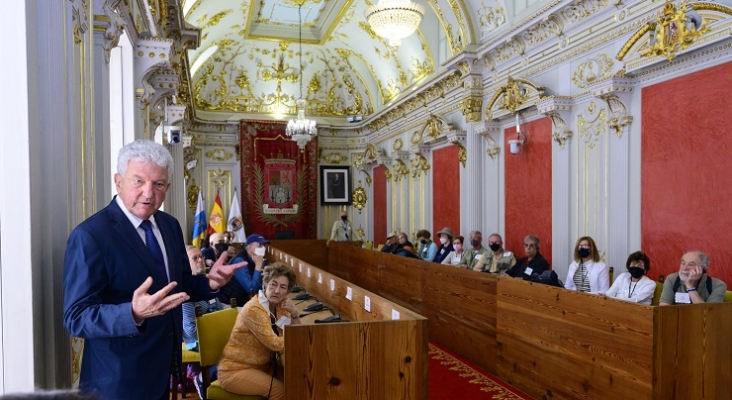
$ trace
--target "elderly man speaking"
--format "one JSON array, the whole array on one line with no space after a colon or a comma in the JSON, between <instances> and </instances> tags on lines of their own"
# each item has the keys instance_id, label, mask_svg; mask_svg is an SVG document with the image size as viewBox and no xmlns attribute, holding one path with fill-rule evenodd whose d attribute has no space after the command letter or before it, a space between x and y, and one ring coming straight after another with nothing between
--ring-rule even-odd
<instances>
[{"instance_id":1,"label":"elderly man speaking","mask_svg":"<svg viewBox=\"0 0 732 400\"><path fill-rule=\"evenodd\" d=\"M228 255L222 255L207 275L192 275L180 225L175 218L159 210L170 184L174 161L166 148L151 141L138 140L123 147L119 153L117 171L114 180L118 194L109 205L77 226L71 233L67 243L64 265L64 324L71 334L85 339L80 380L80 390L106 400L127 399L164 399L168 397L170 373L180 373L182 332L182 318L181 303L188 300L205 300L214 298L218 289L229 281L235 270L245 264L224 265Z\"/></svg>"}]
</instances>

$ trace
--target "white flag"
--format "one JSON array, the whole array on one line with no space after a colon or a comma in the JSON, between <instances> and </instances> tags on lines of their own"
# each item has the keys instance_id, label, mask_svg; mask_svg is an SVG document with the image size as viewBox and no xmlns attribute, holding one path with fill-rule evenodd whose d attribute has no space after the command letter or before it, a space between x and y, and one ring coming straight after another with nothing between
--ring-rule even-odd
<instances>
[{"instance_id":1,"label":"white flag","mask_svg":"<svg viewBox=\"0 0 732 400\"><path fill-rule=\"evenodd\" d=\"M232 242L239 243L244 243L246 240L246 236L241 213L239 204L236 193L235 191L231 204L230 211L228 219L228 230L234 233L232 240Z\"/></svg>"}]
</instances>

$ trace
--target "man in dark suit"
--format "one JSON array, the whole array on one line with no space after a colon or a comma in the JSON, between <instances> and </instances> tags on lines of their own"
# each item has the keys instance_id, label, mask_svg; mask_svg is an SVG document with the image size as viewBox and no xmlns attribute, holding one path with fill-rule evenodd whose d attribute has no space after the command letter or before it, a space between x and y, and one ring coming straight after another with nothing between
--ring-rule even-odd
<instances>
[{"instance_id":1,"label":"man in dark suit","mask_svg":"<svg viewBox=\"0 0 732 400\"><path fill-rule=\"evenodd\" d=\"M85 339L79 387L83 393L93 393L105 400L126 399L162 399L168 397L170 372L181 371L182 315L180 304L188 300L205 300L215 297L217 289L227 283L236 269L244 264L224 265L227 256L222 255L207 275L192 275L180 225L175 218L158 210L164 201L173 167L173 160L166 148L151 141L138 140L123 147L118 158L118 172L114 179L118 194L108 206L83 222L72 231L68 240L64 264L64 324L71 334Z\"/></svg>"}]
</instances>

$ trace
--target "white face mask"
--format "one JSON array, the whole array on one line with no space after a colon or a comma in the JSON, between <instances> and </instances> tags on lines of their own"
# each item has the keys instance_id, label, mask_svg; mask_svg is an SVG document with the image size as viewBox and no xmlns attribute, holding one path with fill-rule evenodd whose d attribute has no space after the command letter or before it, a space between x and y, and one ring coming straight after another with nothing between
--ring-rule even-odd
<instances>
[{"instance_id":1,"label":"white face mask","mask_svg":"<svg viewBox=\"0 0 732 400\"><path fill-rule=\"evenodd\" d=\"M448 239L444 237L442 237L441 236L440 241L442 245L446 245L448 241Z\"/></svg>"},{"instance_id":2,"label":"white face mask","mask_svg":"<svg viewBox=\"0 0 732 400\"><path fill-rule=\"evenodd\" d=\"M263 247L257 247L254 252L256 256L264 256L266 252L266 249Z\"/></svg>"}]
</instances>

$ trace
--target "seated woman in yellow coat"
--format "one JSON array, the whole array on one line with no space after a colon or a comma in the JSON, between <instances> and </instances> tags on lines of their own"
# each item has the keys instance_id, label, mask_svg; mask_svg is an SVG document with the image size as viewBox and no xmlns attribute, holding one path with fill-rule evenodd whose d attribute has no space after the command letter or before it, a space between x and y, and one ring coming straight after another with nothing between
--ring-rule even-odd
<instances>
[{"instance_id":1,"label":"seated woman in yellow coat","mask_svg":"<svg viewBox=\"0 0 732 400\"><path fill-rule=\"evenodd\" d=\"M300 324L299 314L293 303L287 296L295 284L295 274L291 267L280 261L266 267L263 272L263 290L249 300L239 314L229 340L223 351L218 370L218 377L222 388L232 393L263 396L272 399L284 399L284 385L281 379L281 370L277 371L276 354L284 351L284 326L292 324Z\"/></svg>"}]
</instances>

